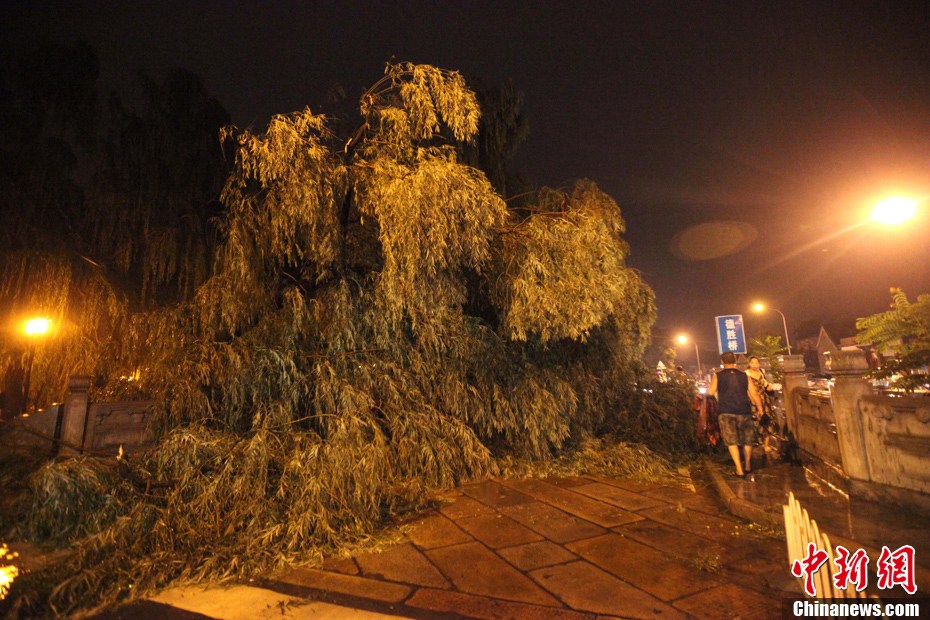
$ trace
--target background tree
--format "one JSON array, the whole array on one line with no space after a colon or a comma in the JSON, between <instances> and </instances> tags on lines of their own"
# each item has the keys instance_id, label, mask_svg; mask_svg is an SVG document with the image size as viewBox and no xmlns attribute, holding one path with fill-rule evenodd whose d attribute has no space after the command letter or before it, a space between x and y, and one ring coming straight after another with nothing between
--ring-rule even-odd
<instances>
[{"instance_id":1,"label":"background tree","mask_svg":"<svg viewBox=\"0 0 930 620\"><path fill-rule=\"evenodd\" d=\"M4 376L5 409L19 413L26 345L21 326L27 318L40 314L49 316L60 326L70 304L95 306L102 315L113 309L111 302L89 275L89 265L80 259L80 240L74 237L79 224L84 197L82 181L92 159L98 116L96 82L99 69L94 50L81 43L70 46L46 45L4 58L0 72L0 326L0 376ZM40 392L49 373L47 350L57 344L57 339L39 349L32 371L32 385ZM79 296L71 284L85 279L89 282ZM53 392L64 386L59 383Z\"/></svg>"},{"instance_id":2,"label":"background tree","mask_svg":"<svg viewBox=\"0 0 930 620\"><path fill-rule=\"evenodd\" d=\"M129 109L115 95L110 98L106 132L102 140L98 164L88 192L84 235L118 291L127 298L132 311L189 299L195 289L210 276L214 247L219 237L213 223L222 210L218 197L228 171L217 132L231 121L219 102L207 94L198 76L177 68L159 82L146 75L139 76L140 110Z\"/></svg>"},{"instance_id":3,"label":"background tree","mask_svg":"<svg viewBox=\"0 0 930 620\"><path fill-rule=\"evenodd\" d=\"M893 357L884 361L881 368L872 373L878 379L894 379L893 386L908 391L925 386L930 382L930 314L930 294L918 295L916 302L909 302L903 289L891 288L892 299L891 310L857 320L857 341L861 344L874 345L880 353L892 353Z\"/></svg>"},{"instance_id":4,"label":"background tree","mask_svg":"<svg viewBox=\"0 0 930 620\"><path fill-rule=\"evenodd\" d=\"M778 356L787 352L781 337L776 335L767 334L759 337L750 339L749 346L749 353L760 358L764 358L768 360L770 369L770 381L774 382L781 383L784 375L782 366Z\"/></svg>"},{"instance_id":5,"label":"background tree","mask_svg":"<svg viewBox=\"0 0 930 620\"><path fill-rule=\"evenodd\" d=\"M513 186L520 183L508 170L509 160L529 135L529 122L524 113L524 95L512 83L508 82L497 86L478 88L476 94L482 114L479 121L478 134L474 140L459 143L463 163L476 167L484 172L494 188L501 196L509 199L514 193Z\"/></svg>"},{"instance_id":6,"label":"background tree","mask_svg":"<svg viewBox=\"0 0 930 620\"><path fill-rule=\"evenodd\" d=\"M230 120L220 105L206 94L197 77L182 71L171 72L161 83L141 75L140 111L129 109L113 96L105 114L97 104L97 61L92 49L80 43L70 47L41 48L6 63L2 112L9 121L2 151L3 207L0 211L0 235L4 236L0 260L0 300L7 329L0 335L0 371L8 380L7 393L20 389L17 372L22 367L25 347L21 326L25 319L38 314L52 318L54 330L36 353L31 382L38 406L63 393L69 374L83 371L110 382L111 389L136 369L125 361L132 312L188 298L210 273L217 236L211 224L221 207L217 197L225 177L225 165L217 134Z\"/></svg>"}]
</instances>

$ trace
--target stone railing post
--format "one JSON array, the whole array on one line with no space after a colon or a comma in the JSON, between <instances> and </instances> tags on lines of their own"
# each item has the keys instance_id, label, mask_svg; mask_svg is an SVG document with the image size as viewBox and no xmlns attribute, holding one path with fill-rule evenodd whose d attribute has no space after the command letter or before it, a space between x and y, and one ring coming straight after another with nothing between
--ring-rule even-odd
<instances>
[{"instance_id":1,"label":"stone railing post","mask_svg":"<svg viewBox=\"0 0 930 620\"><path fill-rule=\"evenodd\" d=\"M859 404L862 397L873 393L872 385L866 378L869 368L865 353L859 349L854 351L836 351L831 354L829 369L835 380L831 393L831 398L843 468L846 474L851 478L868 481L870 476L863 432L863 422Z\"/></svg>"},{"instance_id":2,"label":"stone railing post","mask_svg":"<svg viewBox=\"0 0 930 620\"><path fill-rule=\"evenodd\" d=\"M83 449L89 402L89 389L92 377L84 375L74 375L69 379L68 392L62 405L63 409L61 432L62 444L58 454L73 456L81 453Z\"/></svg>"},{"instance_id":3,"label":"stone railing post","mask_svg":"<svg viewBox=\"0 0 930 620\"><path fill-rule=\"evenodd\" d=\"M793 392L795 389L808 387L806 371L803 355L781 355L783 372L784 374L782 395L788 429L796 438L799 431L798 419Z\"/></svg>"}]
</instances>

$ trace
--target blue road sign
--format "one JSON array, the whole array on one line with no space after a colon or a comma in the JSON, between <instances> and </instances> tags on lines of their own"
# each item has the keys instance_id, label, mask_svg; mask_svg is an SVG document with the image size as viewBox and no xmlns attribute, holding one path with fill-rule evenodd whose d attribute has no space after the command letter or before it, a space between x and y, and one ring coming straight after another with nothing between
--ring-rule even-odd
<instances>
[{"instance_id":1,"label":"blue road sign","mask_svg":"<svg viewBox=\"0 0 930 620\"><path fill-rule=\"evenodd\" d=\"M721 354L728 351L737 354L747 354L742 315L715 316L716 322L718 349Z\"/></svg>"}]
</instances>

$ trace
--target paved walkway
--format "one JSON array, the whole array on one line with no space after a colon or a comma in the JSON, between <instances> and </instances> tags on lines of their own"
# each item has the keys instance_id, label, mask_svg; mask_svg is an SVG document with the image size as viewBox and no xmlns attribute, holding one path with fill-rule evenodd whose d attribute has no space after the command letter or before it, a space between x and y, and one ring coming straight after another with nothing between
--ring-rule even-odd
<instances>
[{"instance_id":1,"label":"paved walkway","mask_svg":"<svg viewBox=\"0 0 930 620\"><path fill-rule=\"evenodd\" d=\"M264 604L256 598L250 606L251 617L361 617L361 612L418 618L448 617L553 619L638 618L780 618L780 598L798 593L796 581L787 576L784 539L773 537L728 514L708 479L696 479L694 488L682 488L592 476L559 479L493 480L464 486L440 497L441 506L398 528L397 542L379 550L328 561L320 569L292 568L238 595L249 597L265 592ZM203 602L211 591L169 590L146 605L169 605L180 613L196 613L191 618L218 617L235 618L244 605L226 605L227 612ZM311 601L348 608L328 607L323 615L313 615L304 605Z\"/></svg>"}]
</instances>

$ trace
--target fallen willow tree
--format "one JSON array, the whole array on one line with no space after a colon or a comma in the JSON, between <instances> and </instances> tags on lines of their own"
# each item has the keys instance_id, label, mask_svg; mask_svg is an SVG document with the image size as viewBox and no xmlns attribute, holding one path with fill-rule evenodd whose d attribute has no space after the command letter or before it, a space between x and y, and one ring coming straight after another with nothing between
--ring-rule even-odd
<instances>
[{"instance_id":1,"label":"fallen willow tree","mask_svg":"<svg viewBox=\"0 0 930 620\"><path fill-rule=\"evenodd\" d=\"M235 144L235 162L221 198L226 208L213 275L181 306L125 316L126 330L108 350L114 367L138 370L140 388L159 403L159 447L140 459L97 464L85 459L48 465L34 475L17 532L33 539L77 543L69 560L17 581L8 603L13 613L59 613L136 597L173 582L252 575L363 538L389 516L422 506L429 491L503 470L581 471L668 472L666 461L638 443L674 452L688 446L687 393L677 386L656 385L638 362L655 317L654 293L625 262L624 222L614 201L587 180L566 191L545 189L510 209L479 170L458 162L462 145L475 139L479 124L478 102L459 74L422 65L398 64L361 97L359 128L340 136L329 119L307 110L273 118L264 134L228 129L223 138Z\"/></svg>"}]
</instances>

